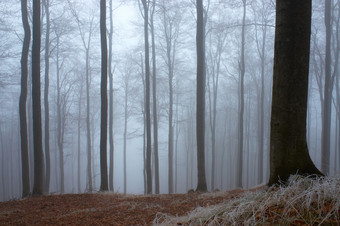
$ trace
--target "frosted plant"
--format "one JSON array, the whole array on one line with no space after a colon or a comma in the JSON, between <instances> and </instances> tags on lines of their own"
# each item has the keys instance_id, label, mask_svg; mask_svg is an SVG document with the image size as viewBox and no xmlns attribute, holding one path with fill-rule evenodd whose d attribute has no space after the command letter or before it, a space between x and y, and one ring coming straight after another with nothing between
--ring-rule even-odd
<instances>
[{"instance_id":1,"label":"frosted plant","mask_svg":"<svg viewBox=\"0 0 340 226\"><path fill-rule=\"evenodd\" d=\"M298 176L294 175L289 180L287 186L271 187L266 191L262 190L251 192L246 192L243 196L226 201L224 203L203 208L199 207L189 213L185 216L169 216L165 214L159 214L154 221L154 225L174 225L178 224L191 225L251 225L294 224L320 225L329 224L338 224L340 221L340 177L315 178Z\"/></svg>"}]
</instances>

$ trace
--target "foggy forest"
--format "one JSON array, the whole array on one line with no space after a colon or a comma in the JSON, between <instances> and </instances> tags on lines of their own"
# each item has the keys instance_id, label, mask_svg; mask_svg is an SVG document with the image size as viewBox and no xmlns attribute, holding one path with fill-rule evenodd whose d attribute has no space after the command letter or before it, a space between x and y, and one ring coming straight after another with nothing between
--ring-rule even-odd
<instances>
[{"instance_id":1,"label":"foggy forest","mask_svg":"<svg viewBox=\"0 0 340 226\"><path fill-rule=\"evenodd\" d=\"M270 177L270 146L273 84L276 1L271 0L203 0L202 18L198 17L199 7L194 0L128 0L102 1L86 0L41 0L41 6L35 15L34 0L28 0L26 4L26 22L24 18L23 0L0 1L0 202L23 197L36 193L51 194L80 193L105 190L126 194L151 194L186 193L190 190L229 190L237 188L248 188L267 183ZM328 8L324 0L313 0L309 58L308 97L305 132L309 155L316 167L325 175L338 175L340 166L340 70L338 66L340 51L340 0L329 1ZM22 156L23 147L21 117L26 117L27 157ZM34 132L38 127L34 121L36 107L41 110L40 135ZM22 76L24 51L27 55L26 82ZM198 61L200 37L202 38L203 61ZM33 67L36 54L40 55L40 68ZM107 58L103 62L103 39L107 45ZM41 153L37 155L35 141L39 138ZM105 2L106 15L100 12L100 2ZM199 68L202 68L202 84L197 80ZM103 112L103 96L106 96L106 116ZM37 37L41 39L40 48L36 48L35 41ZM34 95L39 95L40 103L34 101ZM34 28L34 22L40 20L40 25ZM26 85L26 96L23 100L23 89ZM197 28L199 21L203 25L201 30ZM41 77L34 77L38 69ZM198 157L201 150L204 158ZM203 89L199 96L198 87ZM198 105L202 110L198 115ZM204 185L199 179L204 177ZM203 139L198 139L199 133Z\"/></svg>"}]
</instances>

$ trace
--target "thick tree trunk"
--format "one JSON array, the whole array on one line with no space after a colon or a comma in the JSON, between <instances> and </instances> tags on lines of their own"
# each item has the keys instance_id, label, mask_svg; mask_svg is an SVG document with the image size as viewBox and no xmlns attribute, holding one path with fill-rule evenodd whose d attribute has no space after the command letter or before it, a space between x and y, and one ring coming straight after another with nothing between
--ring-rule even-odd
<instances>
[{"instance_id":1,"label":"thick tree trunk","mask_svg":"<svg viewBox=\"0 0 340 226\"><path fill-rule=\"evenodd\" d=\"M101 121L100 144L100 162L101 182L100 191L108 191L108 182L107 161L107 117L108 111L107 113L108 108L107 97L107 65L107 49L106 26L106 0L100 0L100 22L101 44Z\"/></svg>"},{"instance_id":2,"label":"thick tree trunk","mask_svg":"<svg viewBox=\"0 0 340 226\"><path fill-rule=\"evenodd\" d=\"M34 176L33 195L42 195L43 191L44 167L44 159L42 143L42 133L41 110L41 94L40 71L40 49L41 43L40 20L40 0L33 0L33 34L32 57L32 85L33 123L33 129L34 151Z\"/></svg>"},{"instance_id":3,"label":"thick tree trunk","mask_svg":"<svg viewBox=\"0 0 340 226\"><path fill-rule=\"evenodd\" d=\"M23 27L25 32L23 46L22 50L21 65L21 92L19 102L20 126L21 148L21 153L22 185L22 196L23 198L28 196L30 192L29 166L28 151L28 139L26 111L27 95L27 90L28 68L28 58L31 33L28 21L27 4L27 0L22 0L21 3L22 19Z\"/></svg>"},{"instance_id":4,"label":"thick tree trunk","mask_svg":"<svg viewBox=\"0 0 340 226\"><path fill-rule=\"evenodd\" d=\"M198 182L196 190L202 192L207 191L206 177L205 168L205 87L206 83L205 70L205 35L204 28L203 9L203 5L202 0L196 0L197 20L196 46L197 50L197 91L196 102L197 106L196 111L196 127L197 149L197 158L198 178Z\"/></svg>"},{"instance_id":5,"label":"thick tree trunk","mask_svg":"<svg viewBox=\"0 0 340 226\"><path fill-rule=\"evenodd\" d=\"M308 87L309 59L311 24L311 0L302 1L288 0L277 0L276 7L276 20L273 85L272 102L272 107L270 139L270 174L269 185L287 181L291 174L316 174L321 175L321 173L315 166L309 156L306 140L306 118Z\"/></svg>"}]
</instances>

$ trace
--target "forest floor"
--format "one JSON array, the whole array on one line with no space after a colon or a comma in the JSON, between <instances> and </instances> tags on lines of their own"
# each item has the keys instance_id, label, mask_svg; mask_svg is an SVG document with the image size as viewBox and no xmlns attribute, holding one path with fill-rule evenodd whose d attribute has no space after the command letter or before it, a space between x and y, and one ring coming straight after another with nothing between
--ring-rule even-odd
<instances>
[{"instance_id":1,"label":"forest floor","mask_svg":"<svg viewBox=\"0 0 340 226\"><path fill-rule=\"evenodd\" d=\"M107 192L103 193L70 194L58 195L50 195L38 197L33 197L5 202L0 202L0 225L149 225L153 224L174 225L295 225L340 225L340 178L331 178L314 180L307 178L295 178L286 186L268 188L263 186L248 190L237 189L230 191L223 191L203 193L144 195L125 195Z\"/></svg>"},{"instance_id":2,"label":"forest floor","mask_svg":"<svg viewBox=\"0 0 340 226\"><path fill-rule=\"evenodd\" d=\"M14 200L6 202L0 202L0 225L103 225L151 225L157 216L163 214L176 216L181 216L186 214L196 208L214 205L239 196L245 191L239 189L226 192L204 193L176 194L146 195L125 195L107 192L103 193L70 194L60 195L52 195L37 197L31 197L20 200Z\"/></svg>"}]
</instances>

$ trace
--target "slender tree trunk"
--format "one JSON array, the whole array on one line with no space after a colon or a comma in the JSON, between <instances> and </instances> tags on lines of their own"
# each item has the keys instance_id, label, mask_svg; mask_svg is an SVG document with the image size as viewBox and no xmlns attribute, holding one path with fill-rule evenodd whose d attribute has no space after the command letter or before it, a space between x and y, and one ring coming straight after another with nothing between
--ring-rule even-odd
<instances>
[{"instance_id":1,"label":"slender tree trunk","mask_svg":"<svg viewBox=\"0 0 340 226\"><path fill-rule=\"evenodd\" d=\"M40 48L41 44L40 19L40 0L33 0L33 34L32 57L32 95L33 109L33 128L34 150L34 176L33 195L43 195L44 165L44 159L42 143L41 103L41 94L40 71Z\"/></svg>"},{"instance_id":2,"label":"slender tree trunk","mask_svg":"<svg viewBox=\"0 0 340 226\"><path fill-rule=\"evenodd\" d=\"M168 127L169 131L168 138L168 167L169 165L168 172L168 188L169 194L172 194L173 192L173 146L173 100L173 84L172 86L173 77L172 72L168 72L172 74L170 75L169 76L169 123Z\"/></svg>"},{"instance_id":3,"label":"slender tree trunk","mask_svg":"<svg viewBox=\"0 0 340 226\"><path fill-rule=\"evenodd\" d=\"M79 97L78 104L78 153L77 151L78 155L78 179L78 193L81 193L81 156L81 131L80 133L81 127L81 120L82 102L83 84L83 76L81 76L80 87Z\"/></svg>"},{"instance_id":4,"label":"slender tree trunk","mask_svg":"<svg viewBox=\"0 0 340 226\"><path fill-rule=\"evenodd\" d=\"M276 25L275 38L274 67L272 105L271 126L270 137L270 174L269 185L277 184L280 181L286 182L291 174L316 174L321 175L321 173L315 166L309 156L306 138L306 122L308 87L309 59L311 24L311 0L302 1L288 0L277 0L276 5Z\"/></svg>"},{"instance_id":5,"label":"slender tree trunk","mask_svg":"<svg viewBox=\"0 0 340 226\"><path fill-rule=\"evenodd\" d=\"M144 194L147 194L147 175L146 164L147 166L146 159L146 119L145 106L146 94L145 89L146 91L145 84L145 77L143 63L143 57L141 53L140 56L141 73L141 77L143 85L143 96L144 96L142 104L143 114L143 136L143 170L144 188Z\"/></svg>"},{"instance_id":6,"label":"slender tree trunk","mask_svg":"<svg viewBox=\"0 0 340 226\"><path fill-rule=\"evenodd\" d=\"M108 111L107 100L107 71L108 67L107 62L107 53L106 18L106 0L100 0L100 22L101 44L101 56L102 60L101 65L101 123L100 146L100 160L101 178L101 182L100 191L108 191L108 183L107 160L107 117Z\"/></svg>"},{"instance_id":7,"label":"slender tree trunk","mask_svg":"<svg viewBox=\"0 0 340 226\"><path fill-rule=\"evenodd\" d=\"M145 104L146 118L146 133L147 131L146 138L147 142L146 147L146 156L147 156L146 160L147 182L147 194L151 194L152 192L152 182L151 161L151 127L150 106L150 74L149 55L149 51L148 30L148 12L149 2L146 1L148 0L141 0L143 4L144 12L144 25L145 57L145 76L146 100Z\"/></svg>"},{"instance_id":8,"label":"slender tree trunk","mask_svg":"<svg viewBox=\"0 0 340 226\"><path fill-rule=\"evenodd\" d=\"M176 135L175 148L175 165L174 163L175 169L175 177L174 192L177 193L178 186L178 141L180 132L179 121L178 104L179 106L179 93L177 90L176 100L176 124L175 131ZM179 82L177 80L177 89L178 89Z\"/></svg>"},{"instance_id":9,"label":"slender tree trunk","mask_svg":"<svg viewBox=\"0 0 340 226\"><path fill-rule=\"evenodd\" d=\"M23 26L25 33L22 51L21 64L21 92L19 102L20 126L21 148L21 159L22 181L22 196L23 198L28 196L30 192L29 166L28 151L28 142L26 110L27 96L27 90L28 68L28 58L31 33L28 21L27 0L22 0L21 2L22 20ZM2 181L4 185L4 180L2 180ZM4 151L2 148L2 152Z\"/></svg>"},{"instance_id":10,"label":"slender tree trunk","mask_svg":"<svg viewBox=\"0 0 340 226\"><path fill-rule=\"evenodd\" d=\"M60 179L60 191L63 195L64 191L64 162L63 143L63 137L62 139L63 133L63 121L62 117L65 117L62 115L62 111L61 94L61 90L60 73L59 52L59 36L57 36L56 41L56 64L57 72L56 70L57 78L57 144L59 152L60 162L59 161Z\"/></svg>"},{"instance_id":11,"label":"slender tree trunk","mask_svg":"<svg viewBox=\"0 0 340 226\"><path fill-rule=\"evenodd\" d=\"M264 81L265 71L265 56L266 50L265 46L266 42L266 32L267 28L265 24L263 27L262 42L262 47L260 56L261 62L261 85L259 111L259 121L258 126L259 126L258 147L259 154L258 157L258 184L261 184L263 181L263 166L264 146L264 97L265 85Z\"/></svg>"},{"instance_id":12,"label":"slender tree trunk","mask_svg":"<svg viewBox=\"0 0 340 226\"><path fill-rule=\"evenodd\" d=\"M205 35L204 26L203 9L203 5L202 0L196 0L197 20L197 32L196 37L197 59L197 98L196 102L197 106L196 113L196 126L197 148L197 160L198 178L198 182L196 190L201 192L207 191L207 188L205 172L205 87L206 83L205 70Z\"/></svg>"},{"instance_id":13,"label":"slender tree trunk","mask_svg":"<svg viewBox=\"0 0 340 226\"><path fill-rule=\"evenodd\" d=\"M112 47L113 29L112 0L110 0L110 22L109 43L109 59L108 64L109 64L108 68L109 78L109 137L110 155L110 159L109 178L109 189L114 192L114 147L113 126L113 80L112 59Z\"/></svg>"},{"instance_id":14,"label":"slender tree trunk","mask_svg":"<svg viewBox=\"0 0 340 226\"><path fill-rule=\"evenodd\" d=\"M321 170L324 174L329 175L330 159L330 148L331 114L332 88L331 75L331 35L332 31L331 22L331 4L332 6L331 0L325 0L325 19L326 33L325 68L325 77L324 96L323 109L324 113L322 119L322 144L321 151L322 149L321 162Z\"/></svg>"},{"instance_id":15,"label":"slender tree trunk","mask_svg":"<svg viewBox=\"0 0 340 226\"><path fill-rule=\"evenodd\" d=\"M244 121L244 87L245 65L245 58L244 54L245 48L245 29L246 7L246 0L242 0L243 2L243 13L242 30L241 53L241 57L239 65L240 72L239 89L239 111L238 132L238 142L237 163L236 184L236 186L241 188L243 187L242 183L243 177L243 148L244 124L243 119Z\"/></svg>"},{"instance_id":16,"label":"slender tree trunk","mask_svg":"<svg viewBox=\"0 0 340 226\"><path fill-rule=\"evenodd\" d=\"M91 191L93 190L92 183L92 176L91 157L91 133L90 114L90 97L89 93L90 91L89 64L89 48L90 47L86 48L86 100L87 104L86 105L86 115L87 135L87 182L88 190Z\"/></svg>"},{"instance_id":17,"label":"slender tree trunk","mask_svg":"<svg viewBox=\"0 0 340 226\"><path fill-rule=\"evenodd\" d=\"M157 77L156 62L156 52L154 28L154 15L156 4L155 0L153 0L153 6L151 16L151 28L152 48L152 54L153 74L152 80L153 100L153 123L154 131L153 129L154 135L154 148L155 168L155 194L159 194L159 167L158 146L158 126L157 105L157 82L156 75Z\"/></svg>"},{"instance_id":18,"label":"slender tree trunk","mask_svg":"<svg viewBox=\"0 0 340 226\"><path fill-rule=\"evenodd\" d=\"M125 95L124 114L124 138L123 136L124 141L123 143L123 147L124 163L123 161L124 169L124 194L128 193L127 192L127 161L126 157L127 143L127 138L128 120L128 91L129 87L128 82L129 84L128 77L125 82Z\"/></svg>"},{"instance_id":19,"label":"slender tree trunk","mask_svg":"<svg viewBox=\"0 0 340 226\"><path fill-rule=\"evenodd\" d=\"M32 91L31 89L27 89L29 93L28 94L27 112L28 128L28 153L29 165L31 166L30 169L29 176L30 174L30 188L31 192L33 190L34 178L34 153L33 134L33 120L32 99ZM30 80L28 75L28 87L32 87L32 83L31 78ZM31 71L31 68L29 68L29 71Z\"/></svg>"},{"instance_id":20,"label":"slender tree trunk","mask_svg":"<svg viewBox=\"0 0 340 226\"><path fill-rule=\"evenodd\" d=\"M50 148L49 136L50 138L49 131L49 94L49 56L50 52L49 48L50 24L50 17L49 4L50 6L49 0L44 0L45 9L46 17L46 28L45 49L45 85L44 96L45 118L45 160L46 166L45 183L44 190L47 194L49 192L50 180Z\"/></svg>"}]
</instances>

